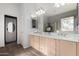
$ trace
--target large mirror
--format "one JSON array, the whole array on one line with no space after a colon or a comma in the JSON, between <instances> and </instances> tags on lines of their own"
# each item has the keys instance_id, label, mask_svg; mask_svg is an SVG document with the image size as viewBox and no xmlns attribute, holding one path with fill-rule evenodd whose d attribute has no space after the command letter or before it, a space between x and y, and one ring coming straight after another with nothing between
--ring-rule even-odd
<instances>
[{"instance_id":1,"label":"large mirror","mask_svg":"<svg viewBox=\"0 0 79 59\"><path fill-rule=\"evenodd\" d=\"M54 9L52 9L53 11L52 10L52 15L48 15L48 19L44 21L47 21L44 26L44 31L47 32L46 28L47 30L49 27L49 23L50 25L50 29L51 27L50 32L54 32L65 31L65 32L70 31L70 32L77 31L77 20L78 22L77 15L77 3L63 3L65 4L57 3L59 4L54 4Z\"/></svg>"}]
</instances>

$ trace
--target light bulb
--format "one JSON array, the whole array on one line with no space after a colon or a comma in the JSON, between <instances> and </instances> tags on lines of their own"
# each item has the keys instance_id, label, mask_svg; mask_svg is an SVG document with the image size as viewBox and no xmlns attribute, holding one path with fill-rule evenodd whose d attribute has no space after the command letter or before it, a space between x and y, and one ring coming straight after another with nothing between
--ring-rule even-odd
<instances>
[{"instance_id":1,"label":"light bulb","mask_svg":"<svg viewBox=\"0 0 79 59\"><path fill-rule=\"evenodd\" d=\"M37 11L36 14L39 15L46 13L45 12L45 11L41 9L42 10Z\"/></svg>"},{"instance_id":2,"label":"light bulb","mask_svg":"<svg viewBox=\"0 0 79 59\"><path fill-rule=\"evenodd\" d=\"M63 6L66 4L64 3L59 3Z\"/></svg>"},{"instance_id":3,"label":"light bulb","mask_svg":"<svg viewBox=\"0 0 79 59\"><path fill-rule=\"evenodd\" d=\"M59 3L55 3L55 7L60 7Z\"/></svg>"},{"instance_id":4,"label":"light bulb","mask_svg":"<svg viewBox=\"0 0 79 59\"><path fill-rule=\"evenodd\" d=\"M59 3L58 5L57 3L56 7L60 7Z\"/></svg>"},{"instance_id":5,"label":"light bulb","mask_svg":"<svg viewBox=\"0 0 79 59\"><path fill-rule=\"evenodd\" d=\"M64 5L66 4L64 3L55 3L55 7L65 6Z\"/></svg>"},{"instance_id":6,"label":"light bulb","mask_svg":"<svg viewBox=\"0 0 79 59\"><path fill-rule=\"evenodd\" d=\"M37 16L34 14L31 15L32 19L33 18Z\"/></svg>"}]
</instances>

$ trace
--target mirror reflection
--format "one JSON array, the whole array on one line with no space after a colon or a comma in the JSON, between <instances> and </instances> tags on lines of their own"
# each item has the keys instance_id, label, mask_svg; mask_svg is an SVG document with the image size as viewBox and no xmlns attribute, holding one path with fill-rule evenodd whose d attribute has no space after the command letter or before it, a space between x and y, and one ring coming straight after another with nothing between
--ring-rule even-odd
<instances>
[{"instance_id":1,"label":"mirror reflection","mask_svg":"<svg viewBox=\"0 0 79 59\"><path fill-rule=\"evenodd\" d=\"M50 23L50 29L52 26L52 30L51 28L50 32L54 32L65 31L77 31L77 4L75 3L68 3L62 4L58 3L60 4L54 4L53 8L55 9L52 9L52 11L51 15L46 15L48 16L47 20L44 20L44 32L49 32L45 30L49 29L46 27L48 27L48 23Z\"/></svg>"},{"instance_id":2,"label":"mirror reflection","mask_svg":"<svg viewBox=\"0 0 79 59\"><path fill-rule=\"evenodd\" d=\"M63 18L61 20L61 31L74 31L74 16L69 17Z\"/></svg>"}]
</instances>

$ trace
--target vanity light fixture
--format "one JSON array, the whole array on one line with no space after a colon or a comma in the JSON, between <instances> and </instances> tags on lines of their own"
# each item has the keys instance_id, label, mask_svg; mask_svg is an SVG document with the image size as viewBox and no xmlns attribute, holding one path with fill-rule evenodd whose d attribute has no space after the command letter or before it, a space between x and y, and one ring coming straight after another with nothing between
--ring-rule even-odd
<instances>
[{"instance_id":1,"label":"vanity light fixture","mask_svg":"<svg viewBox=\"0 0 79 59\"><path fill-rule=\"evenodd\" d=\"M39 16L46 13L45 12L45 11L41 9L39 10L34 14L31 15L32 18Z\"/></svg>"},{"instance_id":2,"label":"vanity light fixture","mask_svg":"<svg viewBox=\"0 0 79 59\"><path fill-rule=\"evenodd\" d=\"M31 16L32 18L37 17L36 14L32 14Z\"/></svg>"},{"instance_id":3,"label":"vanity light fixture","mask_svg":"<svg viewBox=\"0 0 79 59\"><path fill-rule=\"evenodd\" d=\"M54 3L55 7L60 7L65 5L65 3L55 3L55 5Z\"/></svg>"},{"instance_id":4,"label":"vanity light fixture","mask_svg":"<svg viewBox=\"0 0 79 59\"><path fill-rule=\"evenodd\" d=\"M37 15L41 15L45 13L45 11L41 9L37 11L36 14Z\"/></svg>"}]
</instances>

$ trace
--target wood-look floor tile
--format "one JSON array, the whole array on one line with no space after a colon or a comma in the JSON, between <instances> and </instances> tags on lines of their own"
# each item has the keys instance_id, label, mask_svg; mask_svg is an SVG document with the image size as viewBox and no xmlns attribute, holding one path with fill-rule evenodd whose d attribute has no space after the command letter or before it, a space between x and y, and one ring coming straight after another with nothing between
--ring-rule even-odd
<instances>
[{"instance_id":1,"label":"wood-look floor tile","mask_svg":"<svg viewBox=\"0 0 79 59\"><path fill-rule=\"evenodd\" d=\"M14 43L10 43L5 46L7 47L0 48L0 56L44 56L42 53L31 47L24 49L21 45L17 45L14 41Z\"/></svg>"}]
</instances>

